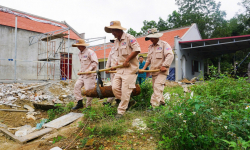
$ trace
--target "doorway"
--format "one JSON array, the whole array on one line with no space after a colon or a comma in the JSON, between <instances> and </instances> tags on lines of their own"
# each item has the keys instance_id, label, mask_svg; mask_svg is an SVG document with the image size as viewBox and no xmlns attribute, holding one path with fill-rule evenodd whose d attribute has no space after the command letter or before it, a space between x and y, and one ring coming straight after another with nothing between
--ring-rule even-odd
<instances>
[{"instance_id":1,"label":"doorway","mask_svg":"<svg viewBox=\"0 0 250 150\"><path fill-rule=\"evenodd\" d=\"M61 80L72 79L72 53L69 54L69 70L68 67L68 53L60 53L60 72L61 70L60 78ZM67 77L68 75L68 71L69 73L69 77Z\"/></svg>"}]
</instances>

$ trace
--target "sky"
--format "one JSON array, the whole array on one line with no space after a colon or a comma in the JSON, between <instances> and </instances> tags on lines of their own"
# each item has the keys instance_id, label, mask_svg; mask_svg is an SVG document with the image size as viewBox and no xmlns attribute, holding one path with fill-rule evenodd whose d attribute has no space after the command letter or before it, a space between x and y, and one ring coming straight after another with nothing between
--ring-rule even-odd
<instances>
[{"instance_id":1,"label":"sky","mask_svg":"<svg viewBox=\"0 0 250 150\"><path fill-rule=\"evenodd\" d=\"M85 38L107 37L106 42L113 38L113 35L105 32L104 29L105 26L109 26L110 21L119 20L122 26L127 29L132 28L138 32L139 32L143 24L144 19L148 21L155 20L157 23L160 17L165 20L167 19L169 14L171 14L174 10L178 10L178 8L175 4L175 0L0 0L0 5L29 13L58 21L65 21L79 33L85 33ZM231 18L242 8L236 4L241 0L214 0L217 2L221 1L221 10L226 11L227 15L226 20ZM104 42L104 40L89 44L93 45Z\"/></svg>"}]
</instances>

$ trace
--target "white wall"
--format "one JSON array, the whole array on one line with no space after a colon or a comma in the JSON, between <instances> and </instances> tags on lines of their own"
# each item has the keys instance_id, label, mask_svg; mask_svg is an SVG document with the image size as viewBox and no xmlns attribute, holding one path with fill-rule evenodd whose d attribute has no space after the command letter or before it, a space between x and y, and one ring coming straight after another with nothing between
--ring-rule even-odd
<instances>
[{"instance_id":1,"label":"white wall","mask_svg":"<svg viewBox=\"0 0 250 150\"><path fill-rule=\"evenodd\" d=\"M19 29L17 31L17 60L30 60L31 62L17 61L17 66L16 70L17 74L17 79L28 80L37 79L37 62L32 62L33 61L37 61L38 57L38 43L29 46L29 37L32 36L39 34L40 33ZM6 26L0 25L0 59L14 59L15 53L15 40L14 42L15 36L15 28ZM14 79L14 61L0 60L0 79ZM77 70L80 70L80 64L79 59L77 55L79 51L77 48L72 48L71 46L70 51L70 53L73 53L72 60L73 58L73 67L77 75ZM55 63L56 69L56 75L60 75L60 61L58 60L56 64ZM60 42L61 40L60 39L56 39L56 44L55 49L57 50ZM73 79L77 78L74 74L73 68L72 70L72 77ZM47 68L45 69L42 70L45 75L47 72ZM40 76L39 79L44 79L46 78ZM46 46L47 45L43 45L43 50ZM70 39L71 43L75 41ZM66 46L67 48L67 40L66 42ZM55 78L59 80L59 77ZM66 53L68 51L66 48Z\"/></svg>"},{"instance_id":2,"label":"white wall","mask_svg":"<svg viewBox=\"0 0 250 150\"><path fill-rule=\"evenodd\" d=\"M189 80L200 75L201 72L205 73L204 72L204 64L203 57L191 50L180 50L181 48L179 44L179 41L185 41L196 40L200 40L202 39L197 28L197 24L193 24L190 28L184 35L183 37L175 37L175 48L176 56L174 62L175 60L176 74L176 81L179 81L183 79L184 77L188 79ZM195 72L193 76L192 71L192 61L195 60L201 63L201 71L199 72ZM183 68L183 63L182 61L185 57L185 69L181 69ZM183 70L185 70L184 74L183 71Z\"/></svg>"},{"instance_id":3,"label":"white wall","mask_svg":"<svg viewBox=\"0 0 250 150\"><path fill-rule=\"evenodd\" d=\"M202 38L200 34L198 29L197 24L192 24L192 25L189 29L181 38L182 41L186 41L197 40L201 40Z\"/></svg>"}]
</instances>

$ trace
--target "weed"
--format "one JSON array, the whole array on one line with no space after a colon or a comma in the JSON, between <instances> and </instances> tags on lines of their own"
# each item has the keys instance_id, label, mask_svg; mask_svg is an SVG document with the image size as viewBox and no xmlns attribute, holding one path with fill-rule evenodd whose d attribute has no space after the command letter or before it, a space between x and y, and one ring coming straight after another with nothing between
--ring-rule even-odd
<instances>
[{"instance_id":1,"label":"weed","mask_svg":"<svg viewBox=\"0 0 250 150\"><path fill-rule=\"evenodd\" d=\"M169 87L165 86L167 87L165 87L163 92L164 94L168 92L170 95L175 96L184 96L183 88L182 87L178 85L179 86Z\"/></svg>"},{"instance_id":2,"label":"weed","mask_svg":"<svg viewBox=\"0 0 250 150\"><path fill-rule=\"evenodd\" d=\"M89 139L85 137L85 138L80 140L81 145L78 147L83 148L84 147L88 140Z\"/></svg>"},{"instance_id":3,"label":"weed","mask_svg":"<svg viewBox=\"0 0 250 150\"><path fill-rule=\"evenodd\" d=\"M78 122L78 127L81 128L82 128L86 125L81 121Z\"/></svg>"},{"instance_id":4,"label":"weed","mask_svg":"<svg viewBox=\"0 0 250 150\"><path fill-rule=\"evenodd\" d=\"M64 108L62 105L63 104L55 104L55 107L58 107L55 109L51 109L47 111L49 119L49 121L53 120L64 114L69 113L71 109L74 105L74 104L73 102L69 102Z\"/></svg>"},{"instance_id":5,"label":"weed","mask_svg":"<svg viewBox=\"0 0 250 150\"><path fill-rule=\"evenodd\" d=\"M104 146L102 145L97 149L102 150L104 149Z\"/></svg>"},{"instance_id":6,"label":"weed","mask_svg":"<svg viewBox=\"0 0 250 150\"><path fill-rule=\"evenodd\" d=\"M84 113L86 118L88 118L92 121L95 121L109 117L114 117L115 113L116 115L117 109L117 108L107 106L103 106L103 107L96 108L92 108L88 111L84 111L83 113Z\"/></svg>"},{"instance_id":7,"label":"weed","mask_svg":"<svg viewBox=\"0 0 250 150\"><path fill-rule=\"evenodd\" d=\"M92 133L90 134L94 134L96 127L94 126L93 128L89 127L87 127L87 131L88 130Z\"/></svg>"},{"instance_id":8,"label":"weed","mask_svg":"<svg viewBox=\"0 0 250 150\"><path fill-rule=\"evenodd\" d=\"M66 138L62 136L58 136L53 138L53 142L51 143L56 144L54 143L61 141L59 140Z\"/></svg>"}]
</instances>

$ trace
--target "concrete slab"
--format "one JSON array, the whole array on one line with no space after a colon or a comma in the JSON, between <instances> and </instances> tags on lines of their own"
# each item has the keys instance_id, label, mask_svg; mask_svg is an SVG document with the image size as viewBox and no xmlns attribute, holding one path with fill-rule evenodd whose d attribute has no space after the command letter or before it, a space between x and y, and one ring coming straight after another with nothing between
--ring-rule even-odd
<instances>
[{"instance_id":1,"label":"concrete slab","mask_svg":"<svg viewBox=\"0 0 250 150\"><path fill-rule=\"evenodd\" d=\"M7 130L3 129L0 129L1 133L2 132L7 136L8 136L13 140L19 143L23 143L21 141L21 137L18 137L14 135Z\"/></svg>"},{"instance_id":2,"label":"concrete slab","mask_svg":"<svg viewBox=\"0 0 250 150\"><path fill-rule=\"evenodd\" d=\"M46 128L41 130L40 130L27 135L22 137L18 137L14 135L8 131L4 129L0 129L0 131L4 133L4 134L8 136L15 141L22 144L27 142L40 136L48 133L52 131L54 129L50 128Z\"/></svg>"},{"instance_id":3,"label":"concrete slab","mask_svg":"<svg viewBox=\"0 0 250 150\"><path fill-rule=\"evenodd\" d=\"M21 143L25 143L40 136L48 133L52 131L54 129L50 128L46 128L41 130L40 130L29 134L21 138L20 137L20 141Z\"/></svg>"},{"instance_id":4,"label":"concrete slab","mask_svg":"<svg viewBox=\"0 0 250 150\"><path fill-rule=\"evenodd\" d=\"M81 113L76 113L70 112L72 113L67 114L56 119L48 123L43 125L43 127L51 128L55 128L58 129L74 121L83 116L85 115Z\"/></svg>"}]
</instances>

